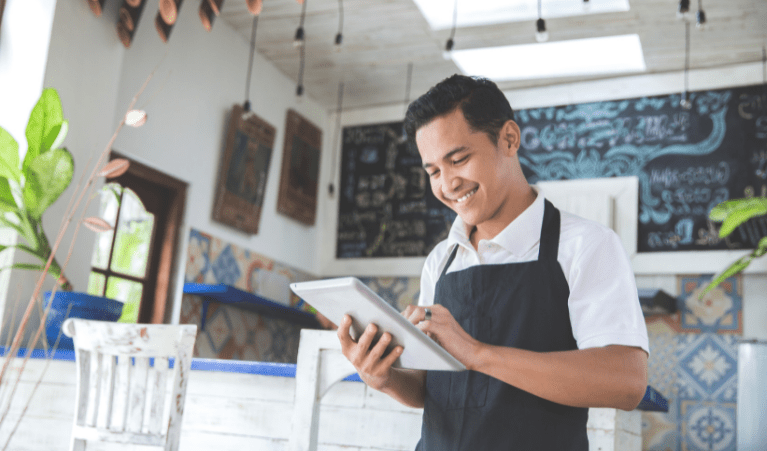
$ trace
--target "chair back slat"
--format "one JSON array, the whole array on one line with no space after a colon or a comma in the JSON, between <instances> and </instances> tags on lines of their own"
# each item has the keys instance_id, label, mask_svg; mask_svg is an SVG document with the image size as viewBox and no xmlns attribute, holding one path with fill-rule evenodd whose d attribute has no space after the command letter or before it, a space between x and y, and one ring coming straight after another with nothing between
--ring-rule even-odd
<instances>
[{"instance_id":1,"label":"chair back slat","mask_svg":"<svg viewBox=\"0 0 767 451\"><path fill-rule=\"evenodd\" d=\"M109 429L114 432L121 432L125 430L127 414L130 378L131 358L124 356L116 356L116 363L112 414Z\"/></svg>"},{"instance_id":2,"label":"chair back slat","mask_svg":"<svg viewBox=\"0 0 767 451\"><path fill-rule=\"evenodd\" d=\"M115 356L108 354L100 354L101 361L100 370L100 388L98 413L96 426L101 429L107 429L109 425L109 421L112 415L113 399Z\"/></svg>"},{"instance_id":3,"label":"chair back slat","mask_svg":"<svg viewBox=\"0 0 767 451\"><path fill-rule=\"evenodd\" d=\"M123 324L77 319L67 319L62 327L65 333L73 338L78 366L78 387L76 420L72 435L72 449L82 449L86 441L96 441L143 444L157 444L167 451L178 450L181 423L196 331L196 326L147 325ZM169 368L169 358L174 358L174 368Z\"/></svg>"},{"instance_id":4,"label":"chair back slat","mask_svg":"<svg viewBox=\"0 0 767 451\"><path fill-rule=\"evenodd\" d=\"M135 357L132 370L128 403L126 431L134 433L142 433L142 428L145 410L145 400L147 385L148 369L149 365L147 357Z\"/></svg>"},{"instance_id":5,"label":"chair back slat","mask_svg":"<svg viewBox=\"0 0 767 451\"><path fill-rule=\"evenodd\" d=\"M76 353L77 390L76 399L76 410L75 424L81 426L85 425L89 402L90 370L90 352Z\"/></svg>"},{"instance_id":6,"label":"chair back slat","mask_svg":"<svg viewBox=\"0 0 767 451\"><path fill-rule=\"evenodd\" d=\"M151 397L148 397L150 407L149 411L148 434L159 434L163 432L164 426L162 419L165 413L165 402L168 394L167 379L168 373L173 371L169 366L167 357L159 357L154 359L154 365L150 370L149 382L152 387L151 392Z\"/></svg>"},{"instance_id":7,"label":"chair back slat","mask_svg":"<svg viewBox=\"0 0 767 451\"><path fill-rule=\"evenodd\" d=\"M90 362L88 386L87 388L88 392L87 408L85 422L85 426L95 427L98 414L100 392L101 370L100 368L102 363L101 357L98 352L90 352Z\"/></svg>"}]
</instances>

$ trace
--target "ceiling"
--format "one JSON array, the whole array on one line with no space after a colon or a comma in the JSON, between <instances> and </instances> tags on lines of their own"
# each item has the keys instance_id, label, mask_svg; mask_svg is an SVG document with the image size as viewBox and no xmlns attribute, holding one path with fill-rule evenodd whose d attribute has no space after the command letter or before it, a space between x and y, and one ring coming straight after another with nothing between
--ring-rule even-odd
<instances>
[{"instance_id":1,"label":"ceiling","mask_svg":"<svg viewBox=\"0 0 767 451\"><path fill-rule=\"evenodd\" d=\"M344 82L344 109L402 104L404 109L407 92L408 64L413 63L411 100L442 79L460 71L453 61L443 59L442 52L451 30L432 31L413 0L344 0L343 46L340 52L335 52L333 42L339 26L339 0L306 0L305 34L306 38L304 84L306 94L329 110L336 109L339 82ZM677 72L684 69L685 27L676 17L677 0L630 0L630 10L626 12L596 14L546 20L550 43L555 41L638 33L642 45L647 73ZM762 61L762 48L767 42L767 0L702 0L708 23L705 30L691 29L690 69L707 68ZM295 0L265 0L258 22L256 44L257 51L271 62L290 79L298 81L300 52L292 43L300 19L301 5ZM454 49L534 43L535 21L526 21L457 29ZM247 9L245 0L227 0L223 5L220 17L250 41L253 18ZM505 90L549 85L603 77L557 78L499 82L499 86ZM535 61L509 61L509 64L535 64ZM694 15L698 2L692 0L691 10ZM453 2L445 0L445 8L452 8Z\"/></svg>"}]
</instances>

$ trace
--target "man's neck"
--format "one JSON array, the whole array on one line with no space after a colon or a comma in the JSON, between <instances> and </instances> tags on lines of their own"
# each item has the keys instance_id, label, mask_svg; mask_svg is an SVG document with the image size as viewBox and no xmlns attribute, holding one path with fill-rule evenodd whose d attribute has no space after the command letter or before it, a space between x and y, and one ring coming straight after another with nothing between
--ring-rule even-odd
<instances>
[{"instance_id":1,"label":"man's neck","mask_svg":"<svg viewBox=\"0 0 767 451\"><path fill-rule=\"evenodd\" d=\"M488 240L492 239L496 236L521 215L536 199L538 195L535 190L530 187L529 192L525 195L524 200L516 204L515 207L508 216L510 219L506 221L501 225L497 227L492 227L492 225L485 227L472 226L468 233L469 240L475 250L478 250L478 245L480 240L484 239Z\"/></svg>"}]
</instances>

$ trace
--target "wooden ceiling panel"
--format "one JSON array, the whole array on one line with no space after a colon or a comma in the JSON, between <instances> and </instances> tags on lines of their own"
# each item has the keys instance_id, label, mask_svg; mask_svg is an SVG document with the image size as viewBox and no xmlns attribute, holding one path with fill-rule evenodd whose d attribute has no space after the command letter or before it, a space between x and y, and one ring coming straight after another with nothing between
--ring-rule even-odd
<instances>
[{"instance_id":1,"label":"wooden ceiling panel","mask_svg":"<svg viewBox=\"0 0 767 451\"><path fill-rule=\"evenodd\" d=\"M342 50L336 53L333 41L338 28L338 0L307 0L307 13L304 26L307 39L304 85L306 94L331 111L336 108L338 82L345 82L344 106L350 108L404 104L407 63L413 62L414 70L411 98L418 95L440 80L458 71L455 63L442 59L442 50L451 30L432 31L412 0L343 0L344 20ZM637 33L640 37L648 73L679 71L684 67L684 24L676 18L678 0L630 0L631 8L628 12L597 14L546 20L551 41L578 39ZM691 69L761 61L761 48L767 43L767 0L703 0L703 6L709 23L706 30L691 29ZM289 78L297 81L300 53L292 44L302 7L294 0L270 0L265 3L258 23L257 50ZM457 29L454 49L534 43L534 20ZM243 0L227 0L220 16L246 39L250 39L252 20ZM500 82L502 89L524 88L576 81L606 78L607 77L562 78ZM697 2L691 4L693 19ZM452 7L452 2L445 1L445 7Z\"/></svg>"}]
</instances>

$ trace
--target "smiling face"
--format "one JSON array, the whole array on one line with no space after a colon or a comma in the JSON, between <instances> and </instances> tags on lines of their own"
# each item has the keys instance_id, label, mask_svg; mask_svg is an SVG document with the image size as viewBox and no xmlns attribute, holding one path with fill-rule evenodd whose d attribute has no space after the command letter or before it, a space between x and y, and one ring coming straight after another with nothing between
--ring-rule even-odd
<instances>
[{"instance_id":1,"label":"smiling face","mask_svg":"<svg viewBox=\"0 0 767 451\"><path fill-rule=\"evenodd\" d=\"M519 147L519 127L512 121L507 121L500 130L498 143L494 144L486 133L472 130L466 121L459 107L450 113L440 116L418 129L415 140L435 197L457 213L467 226L477 228L472 240L490 239L499 233L535 199L535 194L529 186L522 173L516 154Z\"/></svg>"}]
</instances>

